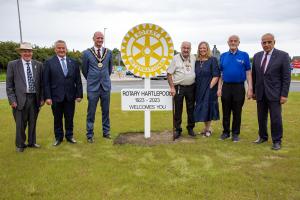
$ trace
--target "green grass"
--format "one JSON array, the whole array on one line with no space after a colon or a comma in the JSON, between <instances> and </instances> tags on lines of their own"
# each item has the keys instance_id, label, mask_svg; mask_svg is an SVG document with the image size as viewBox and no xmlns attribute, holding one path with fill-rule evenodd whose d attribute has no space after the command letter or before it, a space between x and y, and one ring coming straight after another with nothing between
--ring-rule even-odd
<instances>
[{"instance_id":1,"label":"green grass","mask_svg":"<svg viewBox=\"0 0 300 200\"><path fill-rule=\"evenodd\" d=\"M42 145L41 149L26 149L24 153L16 153L14 144L15 136L15 127L11 111L6 100L0 100L0 120L1 124L0 139L0 199L99 199L193 199L248 200L257 199L270 200L295 200L300 199L300 140L299 129L300 93L290 93L289 101L283 108L284 130L283 148L279 151L271 151L271 142L258 145L251 144L257 137L257 130L256 107L254 101L247 101L244 107L241 132L241 140L238 144L230 141L219 141L218 137L222 129L220 120L213 124L214 132L211 138L197 137L195 143L184 144L180 143L147 147L132 145L113 145L111 141L103 140L100 134L100 109L97 110L95 128L96 140L95 144L87 144L85 136L85 122L87 103L86 97L76 108L74 133L79 144L74 145L64 142L60 147L53 147L53 118L49 106L43 106L38 120L37 135L37 142ZM114 138L120 133L131 131L143 131L143 112L121 112L120 107L120 94L113 94L111 105L111 133ZM171 130L172 126L171 112L153 112L151 115L153 131ZM203 125L198 123L195 130L200 131Z\"/></svg>"},{"instance_id":2,"label":"green grass","mask_svg":"<svg viewBox=\"0 0 300 200\"><path fill-rule=\"evenodd\" d=\"M6 73L0 73L0 82L5 82L6 80Z\"/></svg>"},{"instance_id":3,"label":"green grass","mask_svg":"<svg viewBox=\"0 0 300 200\"><path fill-rule=\"evenodd\" d=\"M300 74L297 75L299 76L295 76L295 74L292 74L291 79L294 80L300 81Z\"/></svg>"}]
</instances>

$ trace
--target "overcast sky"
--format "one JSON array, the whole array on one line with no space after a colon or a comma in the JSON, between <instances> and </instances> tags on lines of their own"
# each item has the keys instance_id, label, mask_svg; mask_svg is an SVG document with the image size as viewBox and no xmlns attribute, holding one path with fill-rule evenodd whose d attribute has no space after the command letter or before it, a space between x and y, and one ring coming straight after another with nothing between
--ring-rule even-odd
<instances>
[{"instance_id":1,"label":"overcast sky","mask_svg":"<svg viewBox=\"0 0 300 200\"><path fill-rule=\"evenodd\" d=\"M159 25L167 31L172 39L176 50L180 50L180 44L183 40L192 41L192 52L196 53L198 43L203 40L208 42L211 46L216 45L221 52L228 51L227 40L229 35L236 34L240 36L241 42L239 49L248 52L250 56L261 50L260 41L261 35L267 32L273 33L276 38L276 48L286 51L292 56L300 55L300 0L294 0L181 0L124 0L120 1L114 0L108 0L104 1L96 0L85 1L81 0L19 0L23 33L23 41L27 41L37 45L51 47L55 40L62 39L66 41L69 49L83 50L93 45L92 38L93 33L98 30L102 31L106 27L106 47L112 49L116 47L120 49L121 43L124 36L132 27L142 23L151 23ZM0 0L0 41L20 41L16 0Z\"/></svg>"}]
</instances>

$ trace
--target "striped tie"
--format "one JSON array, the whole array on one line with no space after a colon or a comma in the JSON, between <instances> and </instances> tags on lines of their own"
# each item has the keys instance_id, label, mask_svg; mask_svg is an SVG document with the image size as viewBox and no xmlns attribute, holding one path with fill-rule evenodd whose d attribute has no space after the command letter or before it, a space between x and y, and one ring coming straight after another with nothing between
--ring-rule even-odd
<instances>
[{"instance_id":1,"label":"striped tie","mask_svg":"<svg viewBox=\"0 0 300 200\"><path fill-rule=\"evenodd\" d=\"M30 63L28 62L26 62L27 68L27 73L28 87L28 91L29 93L33 93L35 92L35 88L33 76L30 68Z\"/></svg>"}]
</instances>

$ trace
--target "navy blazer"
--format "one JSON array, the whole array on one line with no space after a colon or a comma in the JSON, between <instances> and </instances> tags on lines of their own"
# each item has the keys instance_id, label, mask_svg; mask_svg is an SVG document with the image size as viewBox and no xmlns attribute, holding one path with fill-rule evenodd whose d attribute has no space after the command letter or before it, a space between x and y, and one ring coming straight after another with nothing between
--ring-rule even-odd
<instances>
[{"instance_id":1,"label":"navy blazer","mask_svg":"<svg viewBox=\"0 0 300 200\"><path fill-rule=\"evenodd\" d=\"M103 67L99 68L98 65L98 61L92 52L88 49L83 52L82 59L82 72L87 81L87 92L95 92L100 91L100 86L102 86L105 91L110 91L111 89L111 81L110 76L112 72L112 67L113 63L112 56L112 52L108 49L107 48L107 53L105 58L102 63Z\"/></svg>"},{"instance_id":2,"label":"navy blazer","mask_svg":"<svg viewBox=\"0 0 300 200\"><path fill-rule=\"evenodd\" d=\"M252 72L253 84L253 92L256 96L257 101L263 100L262 99L264 92L266 97L270 101L279 101L281 96L288 97L288 94L291 80L290 59L288 53L280 50L274 49L266 69L265 73L262 73L261 69L261 64L264 53L264 51L256 53L253 58Z\"/></svg>"},{"instance_id":3,"label":"navy blazer","mask_svg":"<svg viewBox=\"0 0 300 200\"><path fill-rule=\"evenodd\" d=\"M65 97L69 101L75 100L77 98L82 98L83 96L82 84L81 79L79 65L76 61L68 57L66 59L67 64L68 72L67 76L65 77L62 69L61 64L57 56L56 55L45 61L44 66L44 71L43 75L44 79L44 91L45 99L51 99L55 102L62 102Z\"/></svg>"}]
</instances>

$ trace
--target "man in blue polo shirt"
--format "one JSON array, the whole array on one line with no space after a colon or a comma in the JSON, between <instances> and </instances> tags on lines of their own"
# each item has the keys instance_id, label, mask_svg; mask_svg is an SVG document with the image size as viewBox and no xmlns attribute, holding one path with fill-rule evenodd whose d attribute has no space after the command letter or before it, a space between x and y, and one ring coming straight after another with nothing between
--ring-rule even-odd
<instances>
[{"instance_id":1,"label":"man in blue polo shirt","mask_svg":"<svg viewBox=\"0 0 300 200\"><path fill-rule=\"evenodd\" d=\"M241 121L242 108L244 103L245 97L245 88L244 83L247 79L248 88L247 95L248 99L252 98L253 91L252 88L252 82L251 69L249 55L245 52L239 50L238 47L240 43L240 39L237 35L233 35L228 38L229 51L222 54L220 58L220 69L222 73L219 83L218 92L218 96L221 96L223 115L223 132L219 139L224 140L230 137L230 125L231 111L233 116L232 125L232 142L238 142L239 140Z\"/></svg>"}]
</instances>

